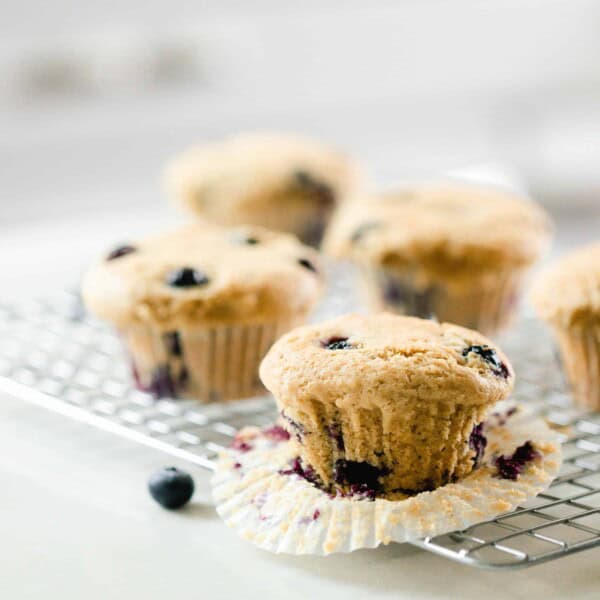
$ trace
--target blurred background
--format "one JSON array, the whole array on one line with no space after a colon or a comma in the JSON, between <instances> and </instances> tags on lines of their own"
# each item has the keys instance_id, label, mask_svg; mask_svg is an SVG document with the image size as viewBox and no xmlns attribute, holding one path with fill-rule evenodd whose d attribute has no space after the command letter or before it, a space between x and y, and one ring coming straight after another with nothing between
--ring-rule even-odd
<instances>
[{"instance_id":1,"label":"blurred background","mask_svg":"<svg viewBox=\"0 0 600 600\"><path fill-rule=\"evenodd\" d=\"M241 130L270 128L307 133L341 145L369 165L380 185L392 184L404 178L444 172L507 181L525 189L557 213L587 215L600 206L600 2L591 0L344 0L305 0L301 3L271 0L175 0L168 2L131 0L83 2L71 0L3 0L0 27L1 180L0 223L5 244L23 241L25 232L50 251L68 235L80 253L87 253L91 224L116 238L153 220L174 218L161 189L160 173L166 159L190 143ZM588 229L600 221L584 219Z\"/></svg>"}]
</instances>

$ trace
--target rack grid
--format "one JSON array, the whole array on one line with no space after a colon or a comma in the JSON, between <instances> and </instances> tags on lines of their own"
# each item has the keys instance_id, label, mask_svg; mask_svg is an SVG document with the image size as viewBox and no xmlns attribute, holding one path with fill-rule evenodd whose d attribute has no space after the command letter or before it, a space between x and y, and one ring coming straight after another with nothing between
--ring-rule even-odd
<instances>
[{"instance_id":1,"label":"rack grid","mask_svg":"<svg viewBox=\"0 0 600 600\"><path fill-rule=\"evenodd\" d=\"M45 299L0 307L0 389L36 404L178 457L206 469L214 469L214 460L220 450L230 444L238 428L247 425L265 426L277 418L272 399L264 397L219 404L200 404L193 401L155 398L131 388L119 341L105 326L84 313L78 294L64 292ZM600 414L582 412L572 407L551 342L544 331L532 318L524 318L511 333L498 340L510 357L517 372L516 400L529 404L559 432L563 442L564 463L558 477L547 491L511 512L461 531L414 542L417 546L461 563L480 568L512 568L529 566L600 545ZM339 311L339 306L331 304L320 317Z\"/></svg>"}]
</instances>

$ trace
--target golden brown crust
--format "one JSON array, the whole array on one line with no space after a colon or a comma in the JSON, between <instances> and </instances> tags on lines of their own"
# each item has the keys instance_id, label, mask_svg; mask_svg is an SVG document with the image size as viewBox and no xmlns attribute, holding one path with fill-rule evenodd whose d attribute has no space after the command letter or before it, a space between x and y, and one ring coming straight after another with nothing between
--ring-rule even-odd
<instances>
[{"instance_id":1,"label":"golden brown crust","mask_svg":"<svg viewBox=\"0 0 600 600\"><path fill-rule=\"evenodd\" d=\"M102 259L86 273L83 284L83 299L92 312L122 328L143 323L167 330L190 326L265 322L305 314L314 307L322 288L322 270L316 252L300 243L290 235L280 234L256 227L224 228L212 225L194 224L134 244L136 251L112 260ZM173 287L167 283L169 275L182 267L197 269L209 279L207 284L190 287ZM243 243L249 236L259 242L252 244ZM309 261L303 267L301 260Z\"/></svg>"},{"instance_id":2,"label":"golden brown crust","mask_svg":"<svg viewBox=\"0 0 600 600\"><path fill-rule=\"evenodd\" d=\"M417 402L439 402L464 405L490 404L505 398L511 390L514 378L507 358L486 338L477 332L453 325L383 313L373 316L347 315L316 325L301 327L285 335L274 345L261 364L260 375L267 388L278 398L293 398L296 404L315 398L338 405L385 409L387 404L396 402L399 396ZM500 361L506 365L508 377L499 376L477 353L464 351L471 346L489 346L495 350ZM347 338L351 348L344 350L329 350L322 345L335 338Z\"/></svg>"},{"instance_id":3,"label":"golden brown crust","mask_svg":"<svg viewBox=\"0 0 600 600\"><path fill-rule=\"evenodd\" d=\"M272 133L248 133L193 147L172 160L165 172L165 183L170 197L190 211L222 224L256 223L276 228L278 223L270 222L274 207L283 203L291 220L284 229L292 228L293 220L308 211L320 210L318 206L313 206L296 187L297 173L305 173L318 182L328 186L336 200L343 198L361 182L362 176L360 169L345 155L314 140L298 136ZM283 216L277 212L276 216L279 220Z\"/></svg>"},{"instance_id":4,"label":"golden brown crust","mask_svg":"<svg viewBox=\"0 0 600 600\"><path fill-rule=\"evenodd\" d=\"M534 262L548 245L551 232L550 220L540 207L531 201L502 192L460 184L447 183L423 185L372 198L359 198L344 205L335 217L325 245L327 250L338 257L350 257L357 261L389 267L408 267L418 264L421 278L432 280L469 278L508 267L527 266Z\"/></svg>"},{"instance_id":5,"label":"golden brown crust","mask_svg":"<svg viewBox=\"0 0 600 600\"><path fill-rule=\"evenodd\" d=\"M532 301L540 317L556 325L564 328L593 326L600 324L600 242L577 249L564 257L541 274L535 284L531 294Z\"/></svg>"}]
</instances>

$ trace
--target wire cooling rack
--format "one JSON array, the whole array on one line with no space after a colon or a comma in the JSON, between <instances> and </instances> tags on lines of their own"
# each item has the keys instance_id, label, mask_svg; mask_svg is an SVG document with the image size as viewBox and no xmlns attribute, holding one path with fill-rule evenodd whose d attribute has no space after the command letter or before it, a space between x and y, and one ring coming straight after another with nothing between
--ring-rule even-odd
<instances>
[{"instance_id":1,"label":"wire cooling rack","mask_svg":"<svg viewBox=\"0 0 600 600\"><path fill-rule=\"evenodd\" d=\"M107 328L84 313L78 295L66 292L48 299L11 306L0 306L0 389L65 415L158 449L208 469L213 469L216 454L231 443L237 429L245 425L263 426L272 422L276 415L272 399L265 397L221 404L202 405L193 401L165 399L157 400L132 388L119 342ZM532 405L559 431L564 443L564 463L559 476L549 490L512 512L462 531L415 542L422 548L468 565L485 568L504 568L528 566L600 545L600 414L585 414L571 407L550 340L533 319L525 319L499 342L511 358L517 372L516 400ZM347 310L351 291L338 288L318 318L324 318Z\"/></svg>"}]
</instances>

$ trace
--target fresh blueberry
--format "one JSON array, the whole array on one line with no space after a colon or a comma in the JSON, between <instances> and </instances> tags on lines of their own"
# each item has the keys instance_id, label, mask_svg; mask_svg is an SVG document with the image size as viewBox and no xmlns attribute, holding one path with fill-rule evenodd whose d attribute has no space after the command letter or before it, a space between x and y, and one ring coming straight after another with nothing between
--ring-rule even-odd
<instances>
[{"instance_id":1,"label":"fresh blueberry","mask_svg":"<svg viewBox=\"0 0 600 600\"><path fill-rule=\"evenodd\" d=\"M149 480L148 487L151 496L162 506L169 509L176 509L185 505L192 497L194 490L194 482L191 476L187 473L180 470L175 467L166 467L154 473Z\"/></svg>"},{"instance_id":2,"label":"fresh blueberry","mask_svg":"<svg viewBox=\"0 0 600 600\"><path fill-rule=\"evenodd\" d=\"M313 263L307 259L302 258L298 260L298 264L303 267L317 274L317 270Z\"/></svg>"},{"instance_id":3,"label":"fresh blueberry","mask_svg":"<svg viewBox=\"0 0 600 600\"><path fill-rule=\"evenodd\" d=\"M501 361L496 351L492 348L486 345L473 345L464 349L462 355L466 358L470 353L474 353L481 357L484 361L490 365L494 374L505 379L510 376L510 372L505 363Z\"/></svg>"},{"instance_id":4,"label":"fresh blueberry","mask_svg":"<svg viewBox=\"0 0 600 600\"><path fill-rule=\"evenodd\" d=\"M106 260L110 261L132 253L136 251L136 247L129 245L122 245L114 249L107 255Z\"/></svg>"},{"instance_id":5,"label":"fresh blueberry","mask_svg":"<svg viewBox=\"0 0 600 600\"><path fill-rule=\"evenodd\" d=\"M347 337L333 337L323 342L322 343L322 347L329 350L339 350L352 349L353 347L349 341Z\"/></svg>"},{"instance_id":6,"label":"fresh blueberry","mask_svg":"<svg viewBox=\"0 0 600 600\"><path fill-rule=\"evenodd\" d=\"M205 285L210 281L204 273L190 267L183 267L183 268L170 272L167 277L167 282L169 286L184 288Z\"/></svg>"}]
</instances>

